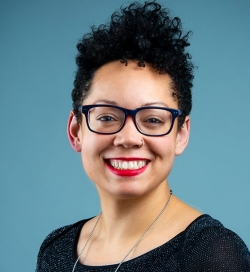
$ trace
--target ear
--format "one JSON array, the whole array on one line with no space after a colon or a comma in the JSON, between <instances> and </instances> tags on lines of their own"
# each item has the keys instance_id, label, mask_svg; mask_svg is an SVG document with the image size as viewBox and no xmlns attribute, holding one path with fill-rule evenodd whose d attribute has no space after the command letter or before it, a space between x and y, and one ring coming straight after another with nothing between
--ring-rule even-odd
<instances>
[{"instance_id":1,"label":"ear","mask_svg":"<svg viewBox=\"0 0 250 272\"><path fill-rule=\"evenodd\" d=\"M181 127L177 133L176 145L175 150L175 155L177 156L182 154L188 144L189 140L190 130L190 118L188 115L185 119L185 120L182 127Z\"/></svg>"},{"instance_id":2,"label":"ear","mask_svg":"<svg viewBox=\"0 0 250 272\"><path fill-rule=\"evenodd\" d=\"M73 149L77 152L81 152L81 144L79 136L79 131L80 127L75 116L73 112L71 110L70 115L68 120L67 129L67 133L69 141Z\"/></svg>"}]
</instances>

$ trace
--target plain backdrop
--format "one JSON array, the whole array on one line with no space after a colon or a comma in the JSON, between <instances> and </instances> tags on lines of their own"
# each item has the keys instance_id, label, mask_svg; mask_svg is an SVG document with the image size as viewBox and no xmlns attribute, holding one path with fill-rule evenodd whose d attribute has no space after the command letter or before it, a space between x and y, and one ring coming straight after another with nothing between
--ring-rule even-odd
<instances>
[{"instance_id":1,"label":"plain backdrop","mask_svg":"<svg viewBox=\"0 0 250 272\"><path fill-rule=\"evenodd\" d=\"M36 257L41 243L48 233L54 229L94 215L100 212L99 200L94 186L84 173L79 155L72 150L67 140L66 129L67 118L71 109L71 93L76 68L75 64L76 44L81 36L89 30L91 25L104 23L112 12L129 1L122 0L45 0L41 1L27 0L0 0L0 122L1 126L0 143L0 206L1 210L0 237L0 271L7 272L17 271L24 272L35 270ZM189 146L183 155L176 158L175 166L169 179L171 187L175 194L186 202L219 220L227 227L239 234L250 248L250 198L249 161L250 150L249 137L250 133L249 112L250 92L249 88L250 44L250 0L162 0L161 3L182 19L184 29L193 31L190 50L196 66L193 93L193 108L191 116L191 137Z\"/></svg>"}]
</instances>

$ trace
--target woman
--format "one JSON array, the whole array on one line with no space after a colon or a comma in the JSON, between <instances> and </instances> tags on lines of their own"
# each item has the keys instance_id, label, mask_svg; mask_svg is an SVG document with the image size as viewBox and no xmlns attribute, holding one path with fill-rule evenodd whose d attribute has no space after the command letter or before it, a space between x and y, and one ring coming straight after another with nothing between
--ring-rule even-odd
<instances>
[{"instance_id":1,"label":"woman","mask_svg":"<svg viewBox=\"0 0 250 272\"><path fill-rule=\"evenodd\" d=\"M97 188L100 198L102 211L100 215L56 230L49 235L42 244L38 257L37 271L183 271L250 271L250 254L245 244L235 233L223 227L221 223L187 205L173 195L169 187L168 178L174 163L174 158L184 151L188 143L190 130L191 92L193 76L193 65L188 54L185 50L188 45L188 33L182 33L181 23L178 18L171 19L169 13L155 2L142 4L135 3L112 15L110 23L93 29L91 33L84 36L77 47L79 52L76 60L78 68L72 94L73 108L68 121L68 136L73 149L81 154L84 169Z\"/></svg>"}]
</instances>

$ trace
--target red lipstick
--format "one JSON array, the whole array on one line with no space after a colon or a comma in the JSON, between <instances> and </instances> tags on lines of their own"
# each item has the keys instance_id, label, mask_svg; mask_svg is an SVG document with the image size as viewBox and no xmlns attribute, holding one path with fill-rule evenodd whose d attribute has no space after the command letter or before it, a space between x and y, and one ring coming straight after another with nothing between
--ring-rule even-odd
<instances>
[{"instance_id":1,"label":"red lipstick","mask_svg":"<svg viewBox=\"0 0 250 272\"><path fill-rule=\"evenodd\" d=\"M106 164L108 169L114 174L120 176L125 176L129 177L138 175L144 172L146 169L148 165L149 164L147 164L143 166L138 169L120 169L114 168L107 160ZM117 159L116 157L116 160L129 161L144 160L146 159L140 159L136 158L130 159L124 158L120 159L122 158Z\"/></svg>"}]
</instances>

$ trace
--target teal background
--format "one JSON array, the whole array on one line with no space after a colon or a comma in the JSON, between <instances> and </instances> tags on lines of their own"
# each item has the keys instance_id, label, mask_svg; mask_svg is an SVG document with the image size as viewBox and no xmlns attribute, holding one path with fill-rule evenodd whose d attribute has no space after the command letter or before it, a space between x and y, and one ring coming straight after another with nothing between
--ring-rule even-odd
<instances>
[{"instance_id":1,"label":"teal background","mask_svg":"<svg viewBox=\"0 0 250 272\"><path fill-rule=\"evenodd\" d=\"M93 185L84 174L79 155L72 150L66 137L66 125L71 105L70 95L73 84L75 67L76 43L81 36L89 30L89 25L104 23L109 15L122 4L130 3L123 0L52 0L35 1L31 0L0 0L0 122L1 126L0 143L0 209L1 214L0 235L0 271L7 272L17 271L26 272L35 270L36 257L41 243L48 233L56 228L96 214L100 211L98 196ZM193 30L190 51L198 68L195 72L193 95L192 127L190 144L184 154L176 159L176 163L169 180L174 193L188 203L220 220L224 225L239 234L250 248L250 199L249 165L250 143L249 109L250 95L249 85L250 43L250 1L246 0L187 0L160 1L182 19L184 28Z\"/></svg>"}]
</instances>

